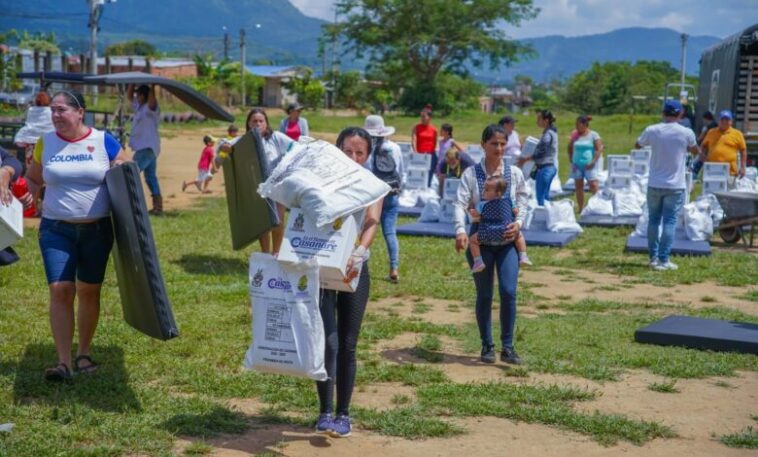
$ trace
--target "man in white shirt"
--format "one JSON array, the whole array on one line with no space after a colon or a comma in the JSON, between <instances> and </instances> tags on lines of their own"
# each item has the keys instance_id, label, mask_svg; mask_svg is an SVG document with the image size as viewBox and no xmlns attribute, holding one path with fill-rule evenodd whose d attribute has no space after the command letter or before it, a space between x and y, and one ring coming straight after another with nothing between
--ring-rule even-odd
<instances>
[{"instance_id":1,"label":"man in white shirt","mask_svg":"<svg viewBox=\"0 0 758 457\"><path fill-rule=\"evenodd\" d=\"M676 270L677 266L669 260L677 219L685 200L686 185L685 174L685 163L688 152L696 154L698 149L694 132L678 123L682 107L678 101L669 100L664 103L663 113L664 121L647 127L637 141L636 148L650 146L652 150L650 162L647 196L647 204L649 216L648 229L648 248L650 259L649 265L656 270ZM659 236L659 229L662 221L663 229Z\"/></svg>"},{"instance_id":2,"label":"man in white shirt","mask_svg":"<svg viewBox=\"0 0 758 457\"><path fill-rule=\"evenodd\" d=\"M163 203L157 176L157 159L160 152L160 140L158 130L158 125L160 118L160 111L154 89L146 85L141 85L135 89L134 85L130 85L126 96L131 102L131 107L134 112L129 142L129 146L134 152L133 160L144 173L146 183L151 193L153 202L153 209L149 211L150 214L159 215L163 213Z\"/></svg>"}]
</instances>

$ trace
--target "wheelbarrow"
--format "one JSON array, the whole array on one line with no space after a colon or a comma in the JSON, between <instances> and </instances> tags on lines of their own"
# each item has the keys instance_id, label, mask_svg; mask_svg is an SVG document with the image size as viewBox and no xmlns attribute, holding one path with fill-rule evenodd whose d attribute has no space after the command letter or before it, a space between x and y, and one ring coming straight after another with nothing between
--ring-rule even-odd
<instances>
[{"instance_id":1,"label":"wheelbarrow","mask_svg":"<svg viewBox=\"0 0 758 457\"><path fill-rule=\"evenodd\" d=\"M741 239L746 247L753 247L754 235L756 225L758 225L758 193L742 192L715 192L714 194L719 202L724 212L724 216L718 227L719 234L724 242L731 244L736 243ZM746 237L749 233L749 245Z\"/></svg>"}]
</instances>

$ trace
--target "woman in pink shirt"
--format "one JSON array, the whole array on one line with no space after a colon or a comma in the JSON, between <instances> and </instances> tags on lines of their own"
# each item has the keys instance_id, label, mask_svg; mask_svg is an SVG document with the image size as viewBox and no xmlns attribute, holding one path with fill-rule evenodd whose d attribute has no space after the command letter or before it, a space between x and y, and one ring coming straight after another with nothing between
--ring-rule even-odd
<instances>
[{"instance_id":1,"label":"woman in pink shirt","mask_svg":"<svg viewBox=\"0 0 758 457\"><path fill-rule=\"evenodd\" d=\"M299 140L300 136L309 136L309 127L306 119L300 116L300 112L304 107L298 103L290 103L288 106L286 111L288 116L281 121L279 127L279 131L283 133L295 141Z\"/></svg>"}]
</instances>

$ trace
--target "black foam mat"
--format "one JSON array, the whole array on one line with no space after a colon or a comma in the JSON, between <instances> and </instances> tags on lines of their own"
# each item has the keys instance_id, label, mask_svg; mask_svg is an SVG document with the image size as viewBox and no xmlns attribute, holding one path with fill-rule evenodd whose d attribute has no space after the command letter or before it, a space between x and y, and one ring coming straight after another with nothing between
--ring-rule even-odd
<instances>
[{"instance_id":1,"label":"black foam mat","mask_svg":"<svg viewBox=\"0 0 758 457\"><path fill-rule=\"evenodd\" d=\"M612 216L596 215L584 215L579 218L579 223L584 226L599 226L604 227L627 226L636 226L640 216L620 216L616 217Z\"/></svg>"},{"instance_id":2,"label":"black foam mat","mask_svg":"<svg viewBox=\"0 0 758 457\"><path fill-rule=\"evenodd\" d=\"M135 162L128 162L111 168L106 175L106 181L111 201L115 243L113 254L124 318L128 324L146 335L163 340L173 338L179 335L162 275L140 177L140 172Z\"/></svg>"},{"instance_id":3,"label":"black foam mat","mask_svg":"<svg viewBox=\"0 0 758 457\"><path fill-rule=\"evenodd\" d=\"M233 147L233 151L223 163L224 177L233 249L239 250L259 239L261 235L280 224L274 203L261 197L257 192L258 185L264 181L270 172L261 139L256 129L250 129Z\"/></svg>"},{"instance_id":4,"label":"black foam mat","mask_svg":"<svg viewBox=\"0 0 758 457\"><path fill-rule=\"evenodd\" d=\"M708 241L695 241L679 238L675 238L672 247L671 254L681 256L711 256L711 248ZM625 249L627 252L648 253L648 241L646 237L637 236L633 233L628 237Z\"/></svg>"},{"instance_id":5,"label":"black foam mat","mask_svg":"<svg viewBox=\"0 0 758 457\"><path fill-rule=\"evenodd\" d=\"M450 223L420 222L407 224L398 226L396 230L398 235L425 236L451 238L455 238L455 233L454 224ZM529 230L523 230L527 245L538 246L563 247L578 236L578 233L556 232Z\"/></svg>"},{"instance_id":6,"label":"black foam mat","mask_svg":"<svg viewBox=\"0 0 758 457\"><path fill-rule=\"evenodd\" d=\"M687 316L671 315L640 329L635 332L635 341L641 343L669 346L679 346L700 349L758 354L758 324L711 319L696 318Z\"/></svg>"}]
</instances>

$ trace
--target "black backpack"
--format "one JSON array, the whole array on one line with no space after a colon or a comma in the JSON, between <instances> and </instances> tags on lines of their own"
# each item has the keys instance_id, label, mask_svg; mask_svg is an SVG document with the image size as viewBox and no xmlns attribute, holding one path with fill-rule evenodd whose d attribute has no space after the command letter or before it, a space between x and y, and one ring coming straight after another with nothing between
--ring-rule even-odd
<instances>
[{"instance_id":1,"label":"black backpack","mask_svg":"<svg viewBox=\"0 0 758 457\"><path fill-rule=\"evenodd\" d=\"M372 155L373 155L373 162L372 166L374 175L389 185L394 190L399 190L401 180L396 168L396 163L389 148L384 147L383 141L380 140L377 144Z\"/></svg>"}]
</instances>

